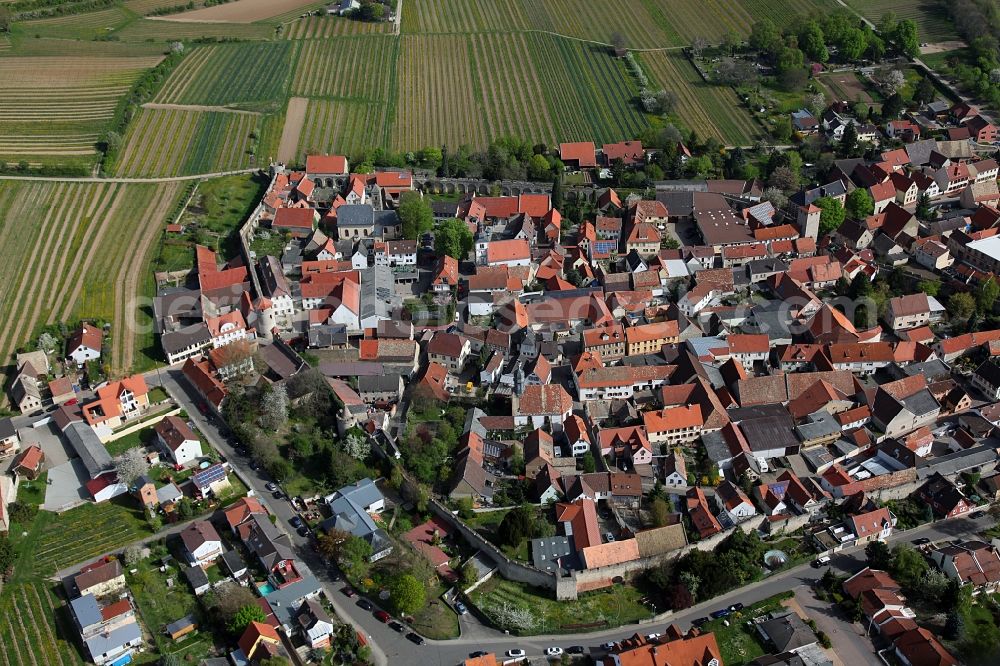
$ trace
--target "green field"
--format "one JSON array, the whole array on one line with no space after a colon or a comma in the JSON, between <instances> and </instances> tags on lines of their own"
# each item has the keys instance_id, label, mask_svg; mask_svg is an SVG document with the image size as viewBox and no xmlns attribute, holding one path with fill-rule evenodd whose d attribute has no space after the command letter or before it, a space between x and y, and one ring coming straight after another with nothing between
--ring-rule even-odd
<instances>
[{"instance_id":1,"label":"green field","mask_svg":"<svg viewBox=\"0 0 1000 666\"><path fill-rule=\"evenodd\" d=\"M64 600L57 596L59 585L50 581L36 581L6 585L0 598L0 642L5 666L70 666L84 663L71 637L74 627Z\"/></svg>"},{"instance_id":2,"label":"green field","mask_svg":"<svg viewBox=\"0 0 1000 666\"><path fill-rule=\"evenodd\" d=\"M145 69L153 66L159 61L159 57L82 57L41 56L37 57L0 57L0 162L15 163L25 160L32 163L89 161L96 152L95 143L102 129L113 116L119 99Z\"/></svg>"},{"instance_id":3,"label":"green field","mask_svg":"<svg viewBox=\"0 0 1000 666\"><path fill-rule=\"evenodd\" d=\"M893 12L898 19L912 19L917 23L919 41L924 42L936 42L960 39L951 23L945 0L846 0L848 4L867 18L876 23L888 12Z\"/></svg>"},{"instance_id":4,"label":"green field","mask_svg":"<svg viewBox=\"0 0 1000 666\"><path fill-rule=\"evenodd\" d=\"M164 90L177 92L159 96L157 101L182 104L223 106L276 100L284 96L291 65L292 44L283 42L229 44L212 46L207 58L195 58L199 53L186 57L184 65L191 58L197 63L193 71L179 67L175 76L183 76L186 80L189 74L193 74L182 87L175 85L174 76L169 77L164 86Z\"/></svg>"},{"instance_id":5,"label":"green field","mask_svg":"<svg viewBox=\"0 0 1000 666\"><path fill-rule=\"evenodd\" d=\"M692 129L703 139L713 135L725 145L746 145L751 143L762 133L760 128L731 88L709 84L702 79L689 61L677 52L641 53L641 59L649 78L677 95L678 101L674 111L683 125Z\"/></svg>"},{"instance_id":6,"label":"green field","mask_svg":"<svg viewBox=\"0 0 1000 666\"><path fill-rule=\"evenodd\" d=\"M497 577L493 577L474 591L472 600L489 618L491 608L506 604L512 607L528 609L536 620L529 631L510 630L514 634L523 635L561 633L570 633L574 631L591 631L601 626L611 627L634 623L652 616L651 610L640 602L642 594L636 587L619 585L608 589L581 594L576 601L556 601L552 592L541 590ZM597 622L598 627L578 627L573 625Z\"/></svg>"},{"instance_id":7,"label":"green field","mask_svg":"<svg viewBox=\"0 0 1000 666\"><path fill-rule=\"evenodd\" d=\"M331 40L306 40L299 43L295 69L290 90L293 95L311 97L326 97L378 102L388 101L392 91L392 84L397 63L399 39L387 36L349 36Z\"/></svg>"},{"instance_id":8,"label":"green field","mask_svg":"<svg viewBox=\"0 0 1000 666\"><path fill-rule=\"evenodd\" d=\"M41 325L74 321L80 317L98 318L119 323L112 332L112 360L113 367L130 368L132 361L131 329L124 321L135 313L129 308L137 291L136 282L144 272L143 255L175 203L179 184L149 185L6 182L0 189L0 279L9 286L0 302L0 353L6 365L15 349L25 343Z\"/></svg>"},{"instance_id":9,"label":"green field","mask_svg":"<svg viewBox=\"0 0 1000 666\"><path fill-rule=\"evenodd\" d=\"M346 101L310 100L307 109L305 121L299 141L299 153L301 158L307 153L324 153L339 152L352 155L371 147L382 147L386 145L389 119L385 105L381 103L366 103Z\"/></svg>"}]
</instances>

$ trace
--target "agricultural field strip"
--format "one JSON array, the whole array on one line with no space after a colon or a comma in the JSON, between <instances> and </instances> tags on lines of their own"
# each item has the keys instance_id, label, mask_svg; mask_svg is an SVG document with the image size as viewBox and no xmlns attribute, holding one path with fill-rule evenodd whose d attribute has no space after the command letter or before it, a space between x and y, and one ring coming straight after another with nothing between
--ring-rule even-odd
<instances>
[{"instance_id":1,"label":"agricultural field strip","mask_svg":"<svg viewBox=\"0 0 1000 666\"><path fill-rule=\"evenodd\" d=\"M211 67L197 67L192 80L183 86L182 93L168 99L173 102L191 104L222 105L283 99L287 89L291 69L292 43L284 41L247 43L219 45L212 54Z\"/></svg>"},{"instance_id":2,"label":"agricultural field strip","mask_svg":"<svg viewBox=\"0 0 1000 666\"><path fill-rule=\"evenodd\" d=\"M57 217L69 217L62 220L63 225L59 233L48 239L49 256L44 263L45 273L42 279L37 282L36 293L26 295L25 300L36 305L29 315L23 315L14 334L15 344L31 335L35 327L45 316L50 314L61 294L67 286L72 283L65 271L66 262L72 250L67 240L76 238L81 229L87 230L97 212L97 208L110 198L109 194L122 186L114 185L93 186L73 184L63 199L62 207L71 206L70 213L61 212ZM58 254L58 264L56 260L54 254ZM83 193L91 191L88 197Z\"/></svg>"},{"instance_id":3,"label":"agricultural field strip","mask_svg":"<svg viewBox=\"0 0 1000 666\"><path fill-rule=\"evenodd\" d=\"M0 331L0 348L4 353L3 358L7 359L20 340L12 337L17 331L22 320L20 316L22 309L33 305L29 299L29 285L38 285L34 271L25 269L39 265L39 253L44 248L51 249L50 245L33 241L37 238L56 237L54 226L60 213L67 203L68 198L61 198L64 191L73 186L62 184L57 187L44 216L39 223L31 228L31 233L19 234L15 242L23 242L30 236L32 245L30 257L26 252L16 267L5 263L8 268L13 270L9 277L17 282L17 286L8 292L10 296L17 296L4 319L3 327ZM16 226L16 221L8 217L6 226ZM56 205L59 200L61 205Z\"/></svg>"},{"instance_id":4,"label":"agricultural field strip","mask_svg":"<svg viewBox=\"0 0 1000 666\"><path fill-rule=\"evenodd\" d=\"M131 238L125 246L134 260L118 262L120 267L113 292L114 304L114 325L112 331L112 372L123 373L131 369L134 357L136 333L133 326L139 305L136 300L142 276L148 269L153 242L160 237L164 223L177 198L180 185L175 183L162 186L137 186L152 190L149 200L138 219L147 220L147 224L133 226Z\"/></svg>"},{"instance_id":5,"label":"agricultural field strip","mask_svg":"<svg viewBox=\"0 0 1000 666\"><path fill-rule=\"evenodd\" d=\"M113 270L110 266L106 268L99 263L94 265L95 259L104 247L100 243L114 224L119 207L126 201L130 186L120 186L107 208L102 210L102 214L96 226L96 232L91 235L93 239L89 244L90 248L99 248L90 252L82 248L76 255L68 272L71 277L78 276L67 282L67 287L60 291L60 298L51 312L49 324L57 320L66 321L70 320L74 313L91 315L91 313L82 311L92 303L81 303L81 295L84 291L92 266L98 280L102 280L106 270ZM110 311L94 313L108 320L111 315ZM135 219L126 216L124 220L126 224Z\"/></svg>"},{"instance_id":6,"label":"agricultural field strip","mask_svg":"<svg viewBox=\"0 0 1000 666\"><path fill-rule=\"evenodd\" d=\"M306 40L298 43L296 63L292 77L291 93L298 96L339 98L366 101L384 101L388 99L397 50L396 38L391 36L350 36L331 41Z\"/></svg>"},{"instance_id":7,"label":"agricultural field strip","mask_svg":"<svg viewBox=\"0 0 1000 666\"><path fill-rule=\"evenodd\" d=\"M297 152L299 156L311 151L324 152L339 150L349 153L371 147L383 145L384 127L388 124L384 105L326 100L310 100L306 113L306 117L300 137Z\"/></svg>"},{"instance_id":8,"label":"agricultural field strip","mask_svg":"<svg viewBox=\"0 0 1000 666\"><path fill-rule=\"evenodd\" d=\"M281 34L283 38L292 40L311 39L327 39L333 37L347 35L374 34L392 34L392 26L387 23L371 23L336 17L310 17L286 23Z\"/></svg>"},{"instance_id":9,"label":"agricultural field strip","mask_svg":"<svg viewBox=\"0 0 1000 666\"><path fill-rule=\"evenodd\" d=\"M217 51L218 46L212 45L193 48L192 52L185 56L182 62L170 75L152 101L158 103L170 103L182 97L191 83L197 76L201 69L209 63Z\"/></svg>"}]
</instances>

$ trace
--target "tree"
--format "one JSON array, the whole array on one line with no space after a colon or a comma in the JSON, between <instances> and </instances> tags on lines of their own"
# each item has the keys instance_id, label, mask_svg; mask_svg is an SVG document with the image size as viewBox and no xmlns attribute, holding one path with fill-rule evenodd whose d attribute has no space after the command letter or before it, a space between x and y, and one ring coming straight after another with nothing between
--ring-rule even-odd
<instances>
[{"instance_id":1,"label":"tree","mask_svg":"<svg viewBox=\"0 0 1000 666\"><path fill-rule=\"evenodd\" d=\"M826 107L826 102L825 95L821 92L817 92L806 96L806 107L812 112L814 116L819 117L823 112Z\"/></svg>"},{"instance_id":2,"label":"tree","mask_svg":"<svg viewBox=\"0 0 1000 666\"><path fill-rule=\"evenodd\" d=\"M905 108L905 103L904 101L898 92L893 92L884 102L882 108L882 118L887 119L898 118L901 113Z\"/></svg>"},{"instance_id":3,"label":"tree","mask_svg":"<svg viewBox=\"0 0 1000 666\"><path fill-rule=\"evenodd\" d=\"M365 460L370 453L371 445L369 437L363 432L358 429L354 429L348 432L342 441L342 449L349 455L356 460Z\"/></svg>"},{"instance_id":4,"label":"tree","mask_svg":"<svg viewBox=\"0 0 1000 666\"><path fill-rule=\"evenodd\" d=\"M184 520L192 518L194 514L194 508L191 499L187 497L183 497L178 503L177 509L179 517Z\"/></svg>"},{"instance_id":5,"label":"tree","mask_svg":"<svg viewBox=\"0 0 1000 666\"><path fill-rule=\"evenodd\" d=\"M821 197L813 203L821 209L820 226L820 234L828 234L838 229L845 219L845 211L839 200L829 197Z\"/></svg>"},{"instance_id":6,"label":"tree","mask_svg":"<svg viewBox=\"0 0 1000 666\"><path fill-rule=\"evenodd\" d=\"M667 599L671 609L677 611L691 607L694 603L694 598L688 589L682 583L675 583L667 590Z\"/></svg>"},{"instance_id":7,"label":"tree","mask_svg":"<svg viewBox=\"0 0 1000 666\"><path fill-rule=\"evenodd\" d=\"M144 454L139 447L133 447L116 456L113 461L115 471L119 481L127 487L131 488L136 480L141 476L147 473L149 467Z\"/></svg>"},{"instance_id":8,"label":"tree","mask_svg":"<svg viewBox=\"0 0 1000 666\"><path fill-rule=\"evenodd\" d=\"M895 13L891 11L884 13L880 19L876 30L887 39L893 39L897 28L897 18Z\"/></svg>"},{"instance_id":9,"label":"tree","mask_svg":"<svg viewBox=\"0 0 1000 666\"><path fill-rule=\"evenodd\" d=\"M403 238L410 240L416 240L423 234L430 231L434 225L433 211L429 203L419 192L407 191L402 194L397 212L401 223Z\"/></svg>"},{"instance_id":10,"label":"tree","mask_svg":"<svg viewBox=\"0 0 1000 666\"><path fill-rule=\"evenodd\" d=\"M584 473L593 473L596 468L596 462L592 453L588 451L588 452L581 456L580 455L580 460Z\"/></svg>"},{"instance_id":11,"label":"tree","mask_svg":"<svg viewBox=\"0 0 1000 666\"><path fill-rule=\"evenodd\" d=\"M917 289L921 292L933 297L937 297L940 292L940 283L935 281L927 280L923 280L917 283Z\"/></svg>"},{"instance_id":12,"label":"tree","mask_svg":"<svg viewBox=\"0 0 1000 666\"><path fill-rule=\"evenodd\" d=\"M228 626L231 633L238 635L242 633L251 622L266 622L266 617L262 608L257 603L250 603L242 606L230 620Z\"/></svg>"},{"instance_id":13,"label":"tree","mask_svg":"<svg viewBox=\"0 0 1000 666\"><path fill-rule=\"evenodd\" d=\"M552 182L551 199L551 204L554 209L559 210L562 208L564 201L563 191L561 177L558 173L553 178Z\"/></svg>"},{"instance_id":14,"label":"tree","mask_svg":"<svg viewBox=\"0 0 1000 666\"><path fill-rule=\"evenodd\" d=\"M611 34L609 39L610 43L615 50L620 50L624 48L626 43L625 37L621 33L616 31Z\"/></svg>"},{"instance_id":15,"label":"tree","mask_svg":"<svg viewBox=\"0 0 1000 666\"><path fill-rule=\"evenodd\" d=\"M669 517L669 508L666 502L662 498L658 498L652 502L651 509L652 520L655 527L663 527L668 523Z\"/></svg>"},{"instance_id":16,"label":"tree","mask_svg":"<svg viewBox=\"0 0 1000 666\"><path fill-rule=\"evenodd\" d=\"M823 63L829 59L829 54L825 42L823 32L817 21L812 20L805 23L799 34L799 46L805 54L807 56L814 61Z\"/></svg>"},{"instance_id":17,"label":"tree","mask_svg":"<svg viewBox=\"0 0 1000 666\"><path fill-rule=\"evenodd\" d=\"M708 43L706 39L699 36L700 37L695 37L692 41L690 49L695 58L699 58L704 50L704 49L708 47Z\"/></svg>"},{"instance_id":18,"label":"tree","mask_svg":"<svg viewBox=\"0 0 1000 666\"><path fill-rule=\"evenodd\" d=\"M904 19L897 24L894 34L893 40L900 51L910 58L914 58L918 56L920 52L918 30L916 23L912 20L908 19Z\"/></svg>"},{"instance_id":19,"label":"tree","mask_svg":"<svg viewBox=\"0 0 1000 666\"><path fill-rule=\"evenodd\" d=\"M862 188L856 188L846 197L845 211L847 216L855 220L863 220L874 213L874 200L867 190Z\"/></svg>"},{"instance_id":20,"label":"tree","mask_svg":"<svg viewBox=\"0 0 1000 666\"><path fill-rule=\"evenodd\" d=\"M260 412L259 420L261 427L267 430L275 431L284 426L288 418L288 398L286 386L282 384L273 384L266 388L260 404Z\"/></svg>"},{"instance_id":21,"label":"tree","mask_svg":"<svg viewBox=\"0 0 1000 666\"><path fill-rule=\"evenodd\" d=\"M528 507L521 506L513 509L506 514L497 529L497 538L503 544L513 547L519 546L522 541L531 536L533 527L533 513Z\"/></svg>"},{"instance_id":22,"label":"tree","mask_svg":"<svg viewBox=\"0 0 1000 666\"><path fill-rule=\"evenodd\" d=\"M929 566L927 561L920 552L909 546L899 545L892 549L892 573L895 579L906 589L917 590L920 583Z\"/></svg>"},{"instance_id":23,"label":"tree","mask_svg":"<svg viewBox=\"0 0 1000 666\"><path fill-rule=\"evenodd\" d=\"M48 332L44 332L37 338L37 346L39 350L49 353L56 351L59 348L60 344L57 338Z\"/></svg>"},{"instance_id":24,"label":"tree","mask_svg":"<svg viewBox=\"0 0 1000 666\"><path fill-rule=\"evenodd\" d=\"M368 561L373 552L371 544L365 540L352 535L341 545L339 563L353 575L358 577L365 572L369 563Z\"/></svg>"},{"instance_id":25,"label":"tree","mask_svg":"<svg viewBox=\"0 0 1000 666\"><path fill-rule=\"evenodd\" d=\"M225 623L231 620L243 606L255 603L255 596L249 589L234 582L227 582L212 590L212 602L209 604Z\"/></svg>"},{"instance_id":26,"label":"tree","mask_svg":"<svg viewBox=\"0 0 1000 666\"><path fill-rule=\"evenodd\" d=\"M380 21L383 19L385 12L385 6L379 2L370 2L362 5L358 11L359 16L361 20L371 22Z\"/></svg>"},{"instance_id":27,"label":"tree","mask_svg":"<svg viewBox=\"0 0 1000 666\"><path fill-rule=\"evenodd\" d=\"M982 284L980 289L976 296L977 308L980 314L985 315L990 314L993 310L994 305L1000 293L1000 286L992 275L986 282Z\"/></svg>"},{"instance_id":28,"label":"tree","mask_svg":"<svg viewBox=\"0 0 1000 666\"><path fill-rule=\"evenodd\" d=\"M470 560L463 565L460 572L461 576L461 583L463 587L467 589L477 582L479 578L479 573L474 563Z\"/></svg>"},{"instance_id":29,"label":"tree","mask_svg":"<svg viewBox=\"0 0 1000 666\"><path fill-rule=\"evenodd\" d=\"M858 61L869 47L870 43L866 33L860 29L856 28L849 28L842 37L839 43L839 54L844 60L851 61Z\"/></svg>"},{"instance_id":30,"label":"tree","mask_svg":"<svg viewBox=\"0 0 1000 666\"><path fill-rule=\"evenodd\" d=\"M781 34L773 22L768 19L763 19L757 21L753 24L749 38L749 43L752 48L767 55L773 55L778 49L782 43Z\"/></svg>"},{"instance_id":31,"label":"tree","mask_svg":"<svg viewBox=\"0 0 1000 666\"><path fill-rule=\"evenodd\" d=\"M919 219L926 220L934 220L937 216L936 209L932 208L930 198L925 190L918 195L916 206L915 214Z\"/></svg>"},{"instance_id":32,"label":"tree","mask_svg":"<svg viewBox=\"0 0 1000 666\"><path fill-rule=\"evenodd\" d=\"M424 585L411 574L407 573L394 577L389 586L390 600L397 614L413 614L423 608L426 602L426 590Z\"/></svg>"},{"instance_id":33,"label":"tree","mask_svg":"<svg viewBox=\"0 0 1000 666\"><path fill-rule=\"evenodd\" d=\"M527 175L529 179L538 181L549 180L552 175L551 168L549 162L544 155L539 154L535 154L527 161Z\"/></svg>"},{"instance_id":34,"label":"tree","mask_svg":"<svg viewBox=\"0 0 1000 666\"><path fill-rule=\"evenodd\" d=\"M438 256L449 256L459 260L465 259L474 245L472 234L468 227L463 221L456 219L449 219L439 223L435 231L435 250Z\"/></svg>"},{"instance_id":35,"label":"tree","mask_svg":"<svg viewBox=\"0 0 1000 666\"><path fill-rule=\"evenodd\" d=\"M768 186L763 193L764 200L770 201L777 210L782 210L788 205L788 198L780 188Z\"/></svg>"},{"instance_id":36,"label":"tree","mask_svg":"<svg viewBox=\"0 0 1000 666\"><path fill-rule=\"evenodd\" d=\"M964 633L965 625L962 613L956 609L953 609L948 613L943 633L944 637L950 640L958 640Z\"/></svg>"},{"instance_id":37,"label":"tree","mask_svg":"<svg viewBox=\"0 0 1000 666\"><path fill-rule=\"evenodd\" d=\"M13 546L6 535L0 535L0 577L4 577L6 573L12 568L16 560L16 554Z\"/></svg>"},{"instance_id":38,"label":"tree","mask_svg":"<svg viewBox=\"0 0 1000 666\"><path fill-rule=\"evenodd\" d=\"M932 102L936 96L936 91L932 82L927 76L922 76L918 82L915 88L913 96L914 101L921 104Z\"/></svg>"},{"instance_id":39,"label":"tree","mask_svg":"<svg viewBox=\"0 0 1000 666\"><path fill-rule=\"evenodd\" d=\"M768 179L768 185L781 191L791 191L797 189L799 182L799 176L788 167L783 166L777 168L773 171Z\"/></svg>"},{"instance_id":40,"label":"tree","mask_svg":"<svg viewBox=\"0 0 1000 666\"><path fill-rule=\"evenodd\" d=\"M958 321L965 322L971 317L975 310L976 304L975 300L972 295L966 292L957 292L952 294L948 301L948 311L951 317Z\"/></svg>"},{"instance_id":41,"label":"tree","mask_svg":"<svg viewBox=\"0 0 1000 666\"><path fill-rule=\"evenodd\" d=\"M853 155L858 149L858 131L854 122L848 123L843 132L839 146L840 153L847 156Z\"/></svg>"},{"instance_id":42,"label":"tree","mask_svg":"<svg viewBox=\"0 0 1000 666\"><path fill-rule=\"evenodd\" d=\"M866 546L865 551L869 566L874 569L885 570L891 569L892 565L892 555L886 543L882 541L877 540L871 542Z\"/></svg>"},{"instance_id":43,"label":"tree","mask_svg":"<svg viewBox=\"0 0 1000 666\"><path fill-rule=\"evenodd\" d=\"M333 528L318 537L317 542L317 549L321 556L331 561L337 561L340 557L342 545L351 537L351 533Z\"/></svg>"}]
</instances>

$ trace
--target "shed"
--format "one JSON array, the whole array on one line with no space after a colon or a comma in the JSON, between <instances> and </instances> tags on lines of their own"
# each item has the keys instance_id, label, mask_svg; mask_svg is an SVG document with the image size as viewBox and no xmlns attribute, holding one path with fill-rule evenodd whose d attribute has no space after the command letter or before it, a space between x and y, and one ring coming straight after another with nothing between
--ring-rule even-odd
<instances>
[{"instance_id":1,"label":"shed","mask_svg":"<svg viewBox=\"0 0 1000 666\"><path fill-rule=\"evenodd\" d=\"M166 625L165 630L166 634L173 640L177 640L186 635L195 631L198 627L197 621L192 615L188 615Z\"/></svg>"}]
</instances>

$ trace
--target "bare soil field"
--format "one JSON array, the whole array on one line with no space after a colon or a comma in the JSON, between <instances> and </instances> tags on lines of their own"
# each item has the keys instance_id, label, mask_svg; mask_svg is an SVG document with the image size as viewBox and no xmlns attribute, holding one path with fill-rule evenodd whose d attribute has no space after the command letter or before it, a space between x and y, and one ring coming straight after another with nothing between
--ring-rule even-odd
<instances>
[{"instance_id":1,"label":"bare soil field","mask_svg":"<svg viewBox=\"0 0 1000 666\"><path fill-rule=\"evenodd\" d=\"M186 22L210 22L251 23L263 20L292 11L298 8L316 4L316 0L238 0L233 2L157 18L156 20Z\"/></svg>"},{"instance_id":2,"label":"bare soil field","mask_svg":"<svg viewBox=\"0 0 1000 666\"><path fill-rule=\"evenodd\" d=\"M277 155L278 161L287 164L295 160L300 136L305 120L309 100L301 97L292 97L289 102Z\"/></svg>"},{"instance_id":3,"label":"bare soil field","mask_svg":"<svg viewBox=\"0 0 1000 666\"><path fill-rule=\"evenodd\" d=\"M865 86L858 78L854 72L836 72L821 74L815 78L820 83L829 91L832 100L850 102L860 101L870 104L873 100Z\"/></svg>"},{"instance_id":4,"label":"bare soil field","mask_svg":"<svg viewBox=\"0 0 1000 666\"><path fill-rule=\"evenodd\" d=\"M920 47L920 51L921 55L925 55L951 51L964 48L968 45L964 41L958 40L951 40L934 43L929 43Z\"/></svg>"}]
</instances>

